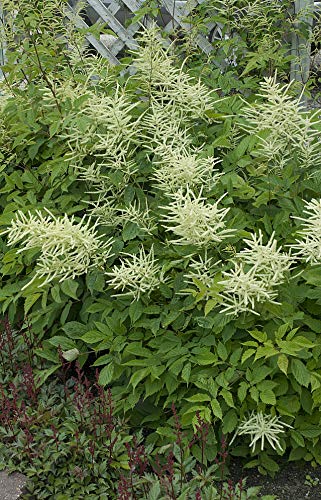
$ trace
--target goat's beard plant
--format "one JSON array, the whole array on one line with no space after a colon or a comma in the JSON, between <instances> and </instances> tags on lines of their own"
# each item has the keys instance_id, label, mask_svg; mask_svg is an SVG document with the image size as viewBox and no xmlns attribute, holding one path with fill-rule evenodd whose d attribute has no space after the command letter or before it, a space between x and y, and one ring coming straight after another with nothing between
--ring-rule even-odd
<instances>
[{"instance_id":1,"label":"goat's beard plant","mask_svg":"<svg viewBox=\"0 0 321 500\"><path fill-rule=\"evenodd\" d=\"M261 157L256 153L262 146L259 120L270 107L276 115L278 102L246 107L238 121L232 117L242 106L240 98L219 99L219 92L210 91L201 81L193 79L183 65L176 64L172 47L164 48L160 33L154 28L142 34L141 49L131 57L131 73L123 67L113 69L105 62L81 52L77 60L74 50L60 55L58 69L47 52L39 68L34 57L23 71L13 52L4 72L12 71L2 86L9 97L1 108L3 168L1 172L2 234L3 251L1 309L12 320L27 315L38 335L46 338L40 356L54 363L43 378L58 368L57 346L86 363L89 349L95 357L94 365L100 367L100 384L112 386L117 411L153 429L147 440L166 445L166 423L173 400L178 407L184 426L197 425L196 413L226 435L235 431L239 422L253 409L267 416L274 411L293 429L284 435L277 450L269 447L251 462L271 471L277 467L268 454L283 453L289 447L293 459L311 456L321 461L316 443L321 401L320 342L315 334L321 332L316 310L319 283L312 278L306 256L308 221L301 232L298 226L306 198L317 197L316 176L311 176L311 163L298 154L289 159L286 179L260 168ZM284 126L297 114L297 124L303 116L295 103L279 115L278 127ZM286 90L267 79L264 85L276 99ZM319 123L309 122L314 156L319 152L315 132ZM205 455L208 462L214 458L217 446L214 434ZM234 148L231 134L238 126L239 142ZM17 11L15 29L26 29ZM236 453L250 454L235 441ZM44 32L37 33L38 52ZM291 256L291 243L297 252Z\"/></svg>"}]
</instances>

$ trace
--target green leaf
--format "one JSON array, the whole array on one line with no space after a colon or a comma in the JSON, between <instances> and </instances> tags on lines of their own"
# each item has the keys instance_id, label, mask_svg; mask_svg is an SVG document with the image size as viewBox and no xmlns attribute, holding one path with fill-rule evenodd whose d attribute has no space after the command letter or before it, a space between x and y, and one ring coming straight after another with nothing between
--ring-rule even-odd
<instances>
[{"instance_id":1,"label":"green leaf","mask_svg":"<svg viewBox=\"0 0 321 500\"><path fill-rule=\"evenodd\" d=\"M187 363L186 363L181 373L181 376L183 380L187 383L189 382L189 380L191 372L191 363L189 362Z\"/></svg>"},{"instance_id":2,"label":"green leaf","mask_svg":"<svg viewBox=\"0 0 321 500\"><path fill-rule=\"evenodd\" d=\"M210 352L206 352L208 353L201 353L196 356L196 363L202 366L203 365L213 365L217 364L218 360L217 356L214 354Z\"/></svg>"},{"instance_id":3,"label":"green leaf","mask_svg":"<svg viewBox=\"0 0 321 500\"><path fill-rule=\"evenodd\" d=\"M243 402L246 396L249 385L245 382L241 382L239 387L238 390L238 397L241 403Z\"/></svg>"},{"instance_id":4,"label":"green leaf","mask_svg":"<svg viewBox=\"0 0 321 500\"><path fill-rule=\"evenodd\" d=\"M110 364L104 367L101 371L99 375L98 383L103 386L107 385L108 384L113 380L114 368L114 366L111 362Z\"/></svg>"},{"instance_id":5,"label":"green leaf","mask_svg":"<svg viewBox=\"0 0 321 500\"><path fill-rule=\"evenodd\" d=\"M260 392L260 398L262 402L266 404L275 405L276 403L276 398L274 392L271 390L265 390L267 391Z\"/></svg>"},{"instance_id":6,"label":"green leaf","mask_svg":"<svg viewBox=\"0 0 321 500\"><path fill-rule=\"evenodd\" d=\"M135 389L139 382L145 378L149 373L150 375L150 368L144 368L134 372L129 381L129 384L132 385L133 389Z\"/></svg>"},{"instance_id":7,"label":"green leaf","mask_svg":"<svg viewBox=\"0 0 321 500\"><path fill-rule=\"evenodd\" d=\"M52 345L56 347L60 346L63 350L67 350L76 348L76 345L72 340L62 336L55 336L50 339L48 339L48 342Z\"/></svg>"},{"instance_id":8,"label":"green leaf","mask_svg":"<svg viewBox=\"0 0 321 500\"><path fill-rule=\"evenodd\" d=\"M291 430L290 433L291 436L298 446L303 447L305 446L305 442L304 439L300 433L294 430Z\"/></svg>"},{"instance_id":9,"label":"green leaf","mask_svg":"<svg viewBox=\"0 0 321 500\"><path fill-rule=\"evenodd\" d=\"M124 241L128 241L133 239L141 233L141 230L137 224L132 222L127 222L122 232L122 237Z\"/></svg>"},{"instance_id":10,"label":"green leaf","mask_svg":"<svg viewBox=\"0 0 321 500\"><path fill-rule=\"evenodd\" d=\"M140 318L144 311L144 309L143 305L141 301L133 301L129 307L129 314L132 324L133 324Z\"/></svg>"},{"instance_id":11,"label":"green leaf","mask_svg":"<svg viewBox=\"0 0 321 500\"><path fill-rule=\"evenodd\" d=\"M219 342L217 346L217 352L220 358L224 361L227 359L228 355L227 349L226 349L225 345L220 342Z\"/></svg>"},{"instance_id":12,"label":"green leaf","mask_svg":"<svg viewBox=\"0 0 321 500\"><path fill-rule=\"evenodd\" d=\"M214 415L221 420L223 415L222 412L222 410L219 402L216 398L211 400L211 407Z\"/></svg>"},{"instance_id":13,"label":"green leaf","mask_svg":"<svg viewBox=\"0 0 321 500\"><path fill-rule=\"evenodd\" d=\"M75 339L80 339L88 329L89 328L85 325L79 322L75 321L72 321L65 324L62 329L66 334L69 337Z\"/></svg>"},{"instance_id":14,"label":"green leaf","mask_svg":"<svg viewBox=\"0 0 321 500\"><path fill-rule=\"evenodd\" d=\"M294 461L301 460L307 455L307 451L305 447L297 447L299 448L292 449L289 456L289 461Z\"/></svg>"},{"instance_id":15,"label":"green leaf","mask_svg":"<svg viewBox=\"0 0 321 500\"><path fill-rule=\"evenodd\" d=\"M227 434L232 432L236 429L238 421L238 418L236 413L235 410L231 409L225 415L223 419L223 423L222 430L224 434Z\"/></svg>"},{"instance_id":16,"label":"green leaf","mask_svg":"<svg viewBox=\"0 0 321 500\"><path fill-rule=\"evenodd\" d=\"M161 497L161 487L159 481L154 481L153 484L149 490L147 500L159 500Z\"/></svg>"},{"instance_id":17,"label":"green leaf","mask_svg":"<svg viewBox=\"0 0 321 500\"><path fill-rule=\"evenodd\" d=\"M207 394L198 393L190 397L184 399L189 402L201 402L210 401L211 399L209 395Z\"/></svg>"},{"instance_id":18,"label":"green leaf","mask_svg":"<svg viewBox=\"0 0 321 500\"><path fill-rule=\"evenodd\" d=\"M240 347L233 351L230 357L230 362L232 366L237 366L238 363L241 357L242 352L242 348Z\"/></svg>"},{"instance_id":19,"label":"green leaf","mask_svg":"<svg viewBox=\"0 0 321 500\"><path fill-rule=\"evenodd\" d=\"M204 310L205 317L206 316L215 308L217 304L217 300L215 299L210 299L206 302Z\"/></svg>"},{"instance_id":20,"label":"green leaf","mask_svg":"<svg viewBox=\"0 0 321 500\"><path fill-rule=\"evenodd\" d=\"M297 382L305 387L308 387L309 383L310 383L311 377L309 372L305 365L298 359L292 359L291 362L291 370Z\"/></svg>"},{"instance_id":21,"label":"green leaf","mask_svg":"<svg viewBox=\"0 0 321 500\"><path fill-rule=\"evenodd\" d=\"M266 345L262 346L259 346L256 352L256 354L254 360L255 361L263 357L266 359L267 358L275 355L278 354L279 351L272 346Z\"/></svg>"},{"instance_id":22,"label":"green leaf","mask_svg":"<svg viewBox=\"0 0 321 500\"><path fill-rule=\"evenodd\" d=\"M267 455L268 454L264 452L260 454L260 461L262 466L267 470L271 472L276 472L279 470L279 466L278 465L272 458Z\"/></svg>"},{"instance_id":23,"label":"green leaf","mask_svg":"<svg viewBox=\"0 0 321 500\"><path fill-rule=\"evenodd\" d=\"M270 367L265 365L262 365L254 370L252 376L252 380L250 381L254 384L256 384L260 382L268 376L273 370L274 369Z\"/></svg>"},{"instance_id":24,"label":"green leaf","mask_svg":"<svg viewBox=\"0 0 321 500\"><path fill-rule=\"evenodd\" d=\"M256 353L256 350L254 349L249 349L245 351L242 356L241 364L243 364L245 361Z\"/></svg>"},{"instance_id":25,"label":"green leaf","mask_svg":"<svg viewBox=\"0 0 321 500\"><path fill-rule=\"evenodd\" d=\"M267 341L267 334L258 330L252 330L254 331L249 331L250 335L255 339L260 342L263 343Z\"/></svg>"},{"instance_id":26,"label":"green leaf","mask_svg":"<svg viewBox=\"0 0 321 500\"><path fill-rule=\"evenodd\" d=\"M318 426L313 427L312 424L310 428L303 429L299 429L301 433L304 437L312 439L317 437L321 435L321 428Z\"/></svg>"},{"instance_id":27,"label":"green leaf","mask_svg":"<svg viewBox=\"0 0 321 500\"><path fill-rule=\"evenodd\" d=\"M223 397L225 401L228 405L229 406L234 408L235 407L232 394L231 392L224 388L220 391L220 393Z\"/></svg>"},{"instance_id":28,"label":"green leaf","mask_svg":"<svg viewBox=\"0 0 321 500\"><path fill-rule=\"evenodd\" d=\"M68 279L68 280L63 281L61 285L61 290L68 296L77 300L78 298L76 292L79 286L79 283L76 281L72 279Z\"/></svg>"},{"instance_id":29,"label":"green leaf","mask_svg":"<svg viewBox=\"0 0 321 500\"><path fill-rule=\"evenodd\" d=\"M75 349L72 349L65 351L62 352L62 357L67 361L73 361L77 359L80 353L78 349L77 348L73 348Z\"/></svg>"},{"instance_id":30,"label":"green leaf","mask_svg":"<svg viewBox=\"0 0 321 500\"><path fill-rule=\"evenodd\" d=\"M289 361L286 355L284 354L280 354L278 357L277 362L279 368L286 376L287 374Z\"/></svg>"},{"instance_id":31,"label":"green leaf","mask_svg":"<svg viewBox=\"0 0 321 500\"><path fill-rule=\"evenodd\" d=\"M135 356L139 356L146 357L148 358L152 356L152 354L150 350L144 347L142 347L142 343L140 342L131 342L126 348L124 352L126 354L132 354Z\"/></svg>"},{"instance_id":32,"label":"green leaf","mask_svg":"<svg viewBox=\"0 0 321 500\"><path fill-rule=\"evenodd\" d=\"M55 302L60 303L62 302L62 300L60 296L60 286L57 284L53 286L50 291L52 297Z\"/></svg>"},{"instance_id":33,"label":"green leaf","mask_svg":"<svg viewBox=\"0 0 321 500\"><path fill-rule=\"evenodd\" d=\"M57 351L50 348L51 349L45 348L40 348L35 350L35 354L38 356L56 364L59 363L59 356Z\"/></svg>"},{"instance_id":34,"label":"green leaf","mask_svg":"<svg viewBox=\"0 0 321 500\"><path fill-rule=\"evenodd\" d=\"M27 314L32 307L36 302L41 295L40 293L36 293L36 294L31 295L26 298L24 304L24 314L27 315Z\"/></svg>"},{"instance_id":35,"label":"green leaf","mask_svg":"<svg viewBox=\"0 0 321 500\"><path fill-rule=\"evenodd\" d=\"M87 331L81 338L82 341L86 343L91 344L99 342L106 339L107 338L105 334L96 330L90 330L92 331Z\"/></svg>"},{"instance_id":36,"label":"green leaf","mask_svg":"<svg viewBox=\"0 0 321 500\"><path fill-rule=\"evenodd\" d=\"M94 291L98 291L102 292L104 290L105 284L105 278L103 273L98 271L94 271L96 272L90 272L86 277L86 284L92 296Z\"/></svg>"},{"instance_id":37,"label":"green leaf","mask_svg":"<svg viewBox=\"0 0 321 500\"><path fill-rule=\"evenodd\" d=\"M92 366L100 366L105 365L111 361L112 357L112 355L110 354L105 354L105 355L98 357L96 361L94 362Z\"/></svg>"},{"instance_id":38,"label":"green leaf","mask_svg":"<svg viewBox=\"0 0 321 500\"><path fill-rule=\"evenodd\" d=\"M41 387L46 380L61 367L61 363L57 365L51 366L50 368L36 372L35 376L35 380L36 386L37 388Z\"/></svg>"}]
</instances>

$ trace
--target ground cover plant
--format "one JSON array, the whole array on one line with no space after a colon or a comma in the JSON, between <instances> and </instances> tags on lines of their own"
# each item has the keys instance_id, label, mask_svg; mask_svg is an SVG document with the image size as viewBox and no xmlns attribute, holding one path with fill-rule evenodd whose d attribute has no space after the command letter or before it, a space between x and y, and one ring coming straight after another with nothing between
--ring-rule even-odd
<instances>
[{"instance_id":1,"label":"ground cover plant","mask_svg":"<svg viewBox=\"0 0 321 500\"><path fill-rule=\"evenodd\" d=\"M320 121L317 113L306 112L292 84L281 82L277 73L264 75L254 97L242 92L225 95L224 89L212 90L186 66L156 28L141 32L141 49L124 60L120 67L111 68L107 62L86 53L82 33L61 19L64 2L51 0L31 9L29 0L4 2L9 22L6 29L8 54L0 96L1 162L0 216L2 253L0 302L1 312L13 325L22 322L21 332L30 324L40 344L34 353L46 362L37 374L37 388L61 370L62 360L79 362L79 367L99 369L98 385L110 388L116 417L125 418L131 428L148 428L143 445L161 449L175 442L173 404L182 428L191 437L200 425L211 425L204 451L198 442L190 447L192 458L210 467L220 450L223 435L233 456L242 456L249 467L258 466L261 473L276 473L280 456L320 464L321 352L319 306L320 299L321 223Z\"/></svg>"},{"instance_id":2,"label":"ground cover plant","mask_svg":"<svg viewBox=\"0 0 321 500\"><path fill-rule=\"evenodd\" d=\"M98 382L94 373L88 378L78 364L64 359L61 351L61 370L54 380L38 386L37 375L40 368L35 351L38 340L30 330L22 334L13 330L6 319L1 325L0 432L0 470L15 471L19 470L27 476L28 480L22 499L36 499L54 498L58 500L83 498L127 500L137 498L162 499L192 498L233 499L255 499L260 489L256 487L246 488L246 481L241 479L235 486L231 480L226 481L228 457L227 444L224 440L215 462L211 467L206 467L204 461L204 451L209 444L207 438L211 427L199 417L196 431L190 436L183 432L174 404L172 410L174 418L173 441L158 452L144 445L142 432L133 436L125 420L115 417L111 389L106 391ZM193 458L191 448L197 444L201 445L202 455L199 460ZM265 496L267 500L275 497Z\"/></svg>"}]
</instances>

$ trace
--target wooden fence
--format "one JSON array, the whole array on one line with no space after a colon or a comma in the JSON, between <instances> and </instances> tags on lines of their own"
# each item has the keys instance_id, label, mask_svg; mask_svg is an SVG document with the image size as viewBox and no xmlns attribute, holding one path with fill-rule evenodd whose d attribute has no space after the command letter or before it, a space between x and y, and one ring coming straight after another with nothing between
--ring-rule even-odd
<instances>
[{"instance_id":1,"label":"wooden fence","mask_svg":"<svg viewBox=\"0 0 321 500\"><path fill-rule=\"evenodd\" d=\"M87 40L96 50L99 54L108 59L111 64L117 64L119 55L129 49L137 49L138 45L136 34L141 28L142 23L148 27L154 21L166 31L170 33L173 29L180 28L186 31L192 30L192 25L188 22L188 18L198 4L204 0L159 0L161 7L161 15L156 18L145 16L140 23L131 24L126 27L125 20L134 15L142 6L145 0L87 0L87 19L74 14L77 0L69 0L69 6L66 10L66 16L73 20L79 28L84 28L99 20L104 22L116 35L103 35L98 39L91 34L87 34ZM307 82L310 66L310 48L309 43L298 35L294 34L292 38L292 54L296 57L291 66L291 79L295 79L303 83ZM294 9L296 14L303 12L307 25L312 27L312 10L321 3L313 0L294 0ZM209 55L213 50L213 45L207 36L198 33L195 38L195 43L204 53ZM221 31L221 26L208 23L208 32L219 38ZM0 67L5 58L4 47L0 47ZM0 17L2 15L0 0Z\"/></svg>"},{"instance_id":2,"label":"wooden fence","mask_svg":"<svg viewBox=\"0 0 321 500\"><path fill-rule=\"evenodd\" d=\"M190 31L193 27L187 20L189 16L198 4L202 3L203 0L161 0L161 15L156 17L144 16L139 23L130 24L130 27L125 27L125 21L137 13L145 1L141 0L87 0L87 15L92 23L101 19L116 35L102 35L100 41L105 46L102 50L96 44L95 48L104 56L107 49L109 59L111 63L118 63L117 57L122 51L137 49L138 45L137 41L135 37L138 31L141 30L142 24L147 27L156 22L164 30L169 33L174 29L181 28L185 31ZM195 38L195 43L204 53L209 54L213 50L213 46L205 35L199 34ZM84 20L78 18L77 22L83 27L87 26ZM215 29L215 24L208 24L209 31ZM69 10L69 15L72 15L72 4ZM93 42L88 37L89 43Z\"/></svg>"}]
</instances>

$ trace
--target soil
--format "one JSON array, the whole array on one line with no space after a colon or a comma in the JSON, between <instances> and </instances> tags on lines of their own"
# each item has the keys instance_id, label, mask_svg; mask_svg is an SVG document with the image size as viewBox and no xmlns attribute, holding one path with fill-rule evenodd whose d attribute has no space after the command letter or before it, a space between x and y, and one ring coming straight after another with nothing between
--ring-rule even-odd
<instances>
[{"instance_id":1,"label":"soil","mask_svg":"<svg viewBox=\"0 0 321 500\"><path fill-rule=\"evenodd\" d=\"M308 463L300 463L288 462L279 465L281 470L272 478L269 476L262 476L256 468L250 469L242 469L241 463L234 460L230 467L232 479L235 485L241 478L247 478L246 483L247 487L252 486L262 486L258 499L265 495L275 495L277 500L321 500L321 466L314 468ZM312 481L307 479L307 475L311 477Z\"/></svg>"},{"instance_id":2,"label":"soil","mask_svg":"<svg viewBox=\"0 0 321 500\"><path fill-rule=\"evenodd\" d=\"M286 462L280 465L280 470L273 479L269 476L262 476L256 468L250 469L243 469L240 461L235 458L230 466L231 479L235 485L241 478L246 478L246 486L261 486L261 490L258 499L265 495L275 495L276 500L321 500L321 466L314 468L308 463L292 463ZM26 482L26 478L23 474L16 473L9 475L4 472L0 472L0 500L15 500L19 498L22 492ZM311 480L307 480L307 476L310 476Z\"/></svg>"}]
</instances>

